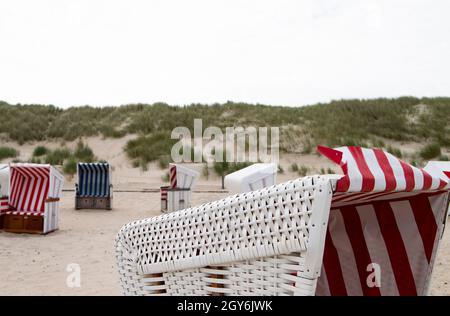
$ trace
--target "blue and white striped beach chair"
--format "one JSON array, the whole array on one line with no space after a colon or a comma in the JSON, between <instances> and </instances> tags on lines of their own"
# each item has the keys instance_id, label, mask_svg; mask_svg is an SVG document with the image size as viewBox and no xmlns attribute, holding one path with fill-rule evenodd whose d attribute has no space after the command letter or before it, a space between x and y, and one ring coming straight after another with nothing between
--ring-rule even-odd
<instances>
[{"instance_id":1,"label":"blue and white striped beach chair","mask_svg":"<svg viewBox=\"0 0 450 316\"><path fill-rule=\"evenodd\" d=\"M78 184L76 184L76 188L75 209L112 209L112 199L113 193L111 181L111 169L109 163L78 163L77 168L78 180Z\"/></svg>"}]
</instances>

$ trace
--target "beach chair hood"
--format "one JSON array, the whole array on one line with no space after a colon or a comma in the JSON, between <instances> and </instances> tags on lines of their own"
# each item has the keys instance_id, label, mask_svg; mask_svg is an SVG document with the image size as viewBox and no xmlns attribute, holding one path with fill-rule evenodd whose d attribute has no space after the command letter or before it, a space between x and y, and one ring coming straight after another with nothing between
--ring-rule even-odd
<instances>
[{"instance_id":1,"label":"beach chair hood","mask_svg":"<svg viewBox=\"0 0 450 316\"><path fill-rule=\"evenodd\" d=\"M252 191L264 188L276 184L277 164L273 163L257 163L244 168L230 174L226 175L224 180L225 186L231 193L236 193Z\"/></svg>"},{"instance_id":2,"label":"beach chair hood","mask_svg":"<svg viewBox=\"0 0 450 316\"><path fill-rule=\"evenodd\" d=\"M318 151L342 168L343 174L337 182L332 200L325 245L322 270L317 287L317 295L423 295L427 292L439 240L443 232L448 204L449 180L444 174L415 167L380 149L370 149L352 146L333 149L319 145Z\"/></svg>"},{"instance_id":3,"label":"beach chair hood","mask_svg":"<svg viewBox=\"0 0 450 316\"><path fill-rule=\"evenodd\" d=\"M3 196L8 196L9 186L9 175L10 173L8 164L0 164L0 198L5 197Z\"/></svg>"},{"instance_id":4,"label":"beach chair hood","mask_svg":"<svg viewBox=\"0 0 450 316\"><path fill-rule=\"evenodd\" d=\"M47 164L18 163L10 165L10 188L9 205L11 209L11 214L45 215L46 205L50 199L59 199L62 193L62 189L64 181L63 176L54 168Z\"/></svg>"},{"instance_id":5,"label":"beach chair hood","mask_svg":"<svg viewBox=\"0 0 450 316\"><path fill-rule=\"evenodd\" d=\"M196 171L181 165L172 163L169 166L169 174L170 188L193 189L199 177L199 173Z\"/></svg>"},{"instance_id":6,"label":"beach chair hood","mask_svg":"<svg viewBox=\"0 0 450 316\"><path fill-rule=\"evenodd\" d=\"M77 163L78 177L79 182L77 190L78 190L77 195L83 197L109 197L111 194L110 186L111 178L110 180L111 175L110 166L108 163Z\"/></svg>"}]
</instances>

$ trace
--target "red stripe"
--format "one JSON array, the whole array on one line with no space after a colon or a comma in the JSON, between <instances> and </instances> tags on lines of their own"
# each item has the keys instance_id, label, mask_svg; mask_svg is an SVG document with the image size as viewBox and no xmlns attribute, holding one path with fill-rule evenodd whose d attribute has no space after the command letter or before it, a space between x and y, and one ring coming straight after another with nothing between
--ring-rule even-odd
<instances>
[{"instance_id":1,"label":"red stripe","mask_svg":"<svg viewBox=\"0 0 450 316\"><path fill-rule=\"evenodd\" d=\"M36 178L33 178L29 185L31 190L30 191L28 195L28 204L27 211L32 211L36 208L34 208L33 199L33 192L37 191L36 190L37 185Z\"/></svg>"},{"instance_id":2,"label":"red stripe","mask_svg":"<svg viewBox=\"0 0 450 316\"><path fill-rule=\"evenodd\" d=\"M386 245L397 286L400 295L417 295L417 293L414 278L403 241L392 209L390 203L386 201L372 203L373 204L382 236Z\"/></svg>"},{"instance_id":3,"label":"red stripe","mask_svg":"<svg viewBox=\"0 0 450 316\"><path fill-rule=\"evenodd\" d=\"M349 146L348 148L353 157L362 176L362 186L361 191L366 192L368 192L373 191L375 184L375 179L367 164L367 163L361 148L359 147Z\"/></svg>"},{"instance_id":4,"label":"red stripe","mask_svg":"<svg viewBox=\"0 0 450 316\"><path fill-rule=\"evenodd\" d=\"M401 166L404 172L406 186L405 190L408 191L412 191L414 188L415 184L414 173L412 167L408 164L401 160L399 160Z\"/></svg>"},{"instance_id":5,"label":"red stripe","mask_svg":"<svg viewBox=\"0 0 450 316\"><path fill-rule=\"evenodd\" d=\"M367 246L362 228L362 224L358 213L355 207L351 206L346 206L341 209L341 213L344 220L344 225L350 241L354 254L362 289L364 296L380 296L381 294L378 287L367 287L367 279L368 275L366 270L368 265L373 263L370 256Z\"/></svg>"},{"instance_id":6,"label":"red stripe","mask_svg":"<svg viewBox=\"0 0 450 316\"><path fill-rule=\"evenodd\" d=\"M46 187L48 192L48 185L47 187L48 177L48 172L45 171L48 169L36 169L35 171L40 179L38 195L33 206L33 210L44 212L45 210L44 200L47 198L47 193L42 194L42 189L45 192Z\"/></svg>"},{"instance_id":7,"label":"red stripe","mask_svg":"<svg viewBox=\"0 0 450 316\"><path fill-rule=\"evenodd\" d=\"M391 191L395 189L397 184L396 185L396 181L392 167L387 157L386 156L385 152L379 149L373 149L375 155L379 165L383 172L385 176L386 184L386 191Z\"/></svg>"},{"instance_id":8,"label":"red stripe","mask_svg":"<svg viewBox=\"0 0 450 316\"><path fill-rule=\"evenodd\" d=\"M12 199L11 203L15 209L19 208L20 198L20 194L22 190L24 182L24 176L20 171L18 168L11 168L11 171L13 175L15 180L12 184L13 188L11 188L12 194L11 193Z\"/></svg>"},{"instance_id":9,"label":"red stripe","mask_svg":"<svg viewBox=\"0 0 450 316\"><path fill-rule=\"evenodd\" d=\"M364 194L366 193L344 193L340 192L333 195L332 202L337 202L341 200L347 199L352 197L359 196Z\"/></svg>"},{"instance_id":10,"label":"red stripe","mask_svg":"<svg viewBox=\"0 0 450 316\"><path fill-rule=\"evenodd\" d=\"M29 188L30 178L26 178L25 180L24 191L21 195L21 203L19 207L18 206L18 210L23 211L25 210L25 202L26 204Z\"/></svg>"},{"instance_id":11,"label":"red stripe","mask_svg":"<svg viewBox=\"0 0 450 316\"><path fill-rule=\"evenodd\" d=\"M36 192L37 183L38 179L35 174L34 176L33 174L33 186L31 187L31 191L28 197L28 206L26 210L27 211L32 211L36 209L34 204L32 204L33 202L33 197ZM36 205L36 202L35 203Z\"/></svg>"},{"instance_id":12,"label":"red stripe","mask_svg":"<svg viewBox=\"0 0 450 316\"><path fill-rule=\"evenodd\" d=\"M422 169L421 171L422 171L424 179L423 186L423 190L427 190L431 187L432 183L432 177L426 171Z\"/></svg>"},{"instance_id":13,"label":"red stripe","mask_svg":"<svg viewBox=\"0 0 450 316\"><path fill-rule=\"evenodd\" d=\"M438 227L436 221L429 199L428 195L424 194L420 194L410 199L410 203L414 216L423 244L428 262L429 264L431 259Z\"/></svg>"},{"instance_id":14,"label":"red stripe","mask_svg":"<svg viewBox=\"0 0 450 316\"><path fill-rule=\"evenodd\" d=\"M338 180L336 186L336 191L341 192L347 192L350 186L350 182L348 174L348 169L347 164L342 164L341 167L345 176Z\"/></svg>"},{"instance_id":15,"label":"red stripe","mask_svg":"<svg viewBox=\"0 0 450 316\"><path fill-rule=\"evenodd\" d=\"M443 172L450 180L450 171L443 171Z\"/></svg>"},{"instance_id":16,"label":"red stripe","mask_svg":"<svg viewBox=\"0 0 450 316\"><path fill-rule=\"evenodd\" d=\"M342 271L336 247L334 246L329 230L327 230L325 244L323 259L323 263L327 278L329 288L331 296L344 296L348 295L346 289Z\"/></svg>"},{"instance_id":17,"label":"red stripe","mask_svg":"<svg viewBox=\"0 0 450 316\"><path fill-rule=\"evenodd\" d=\"M177 186L176 168L176 165L171 165L170 168L170 184L171 188L176 188Z\"/></svg>"}]
</instances>

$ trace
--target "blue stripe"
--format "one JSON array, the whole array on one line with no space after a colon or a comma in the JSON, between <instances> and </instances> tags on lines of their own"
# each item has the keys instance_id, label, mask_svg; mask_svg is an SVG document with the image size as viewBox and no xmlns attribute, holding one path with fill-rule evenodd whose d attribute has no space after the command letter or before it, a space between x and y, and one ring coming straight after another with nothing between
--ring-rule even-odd
<instances>
[{"instance_id":1,"label":"blue stripe","mask_svg":"<svg viewBox=\"0 0 450 316\"><path fill-rule=\"evenodd\" d=\"M81 196L102 197L106 197L110 196L109 185L109 170L110 166L106 163L78 163L79 190L80 197Z\"/></svg>"}]
</instances>

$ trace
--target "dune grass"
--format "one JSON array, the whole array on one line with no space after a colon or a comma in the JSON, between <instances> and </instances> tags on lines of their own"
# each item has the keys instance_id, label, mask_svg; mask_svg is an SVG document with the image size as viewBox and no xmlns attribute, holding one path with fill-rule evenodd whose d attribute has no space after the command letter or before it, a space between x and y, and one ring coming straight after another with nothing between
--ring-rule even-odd
<instances>
[{"instance_id":1,"label":"dune grass","mask_svg":"<svg viewBox=\"0 0 450 316\"><path fill-rule=\"evenodd\" d=\"M281 133L280 138L281 152L311 153L317 144L332 146L351 145L370 146L386 148L385 143L389 141L406 141L438 144L442 148L450 147L450 98L426 98L403 97L393 99L383 98L364 100L341 100L301 107L270 106L230 102L210 105L196 104L185 106L170 106L164 103L123 105L119 107L107 107L97 108L88 106L68 108L64 110L51 105L12 105L0 101L0 111L2 118L0 133L21 144L29 141L59 139L70 141L87 136L99 136L117 138L131 133L138 134L137 138L128 143L125 150L135 166L145 166L151 161L161 160L159 165L166 166L167 160L162 156L167 156L173 143L170 139L170 131L177 126L186 126L193 132L194 118L202 118L203 127L216 126L223 129L229 126L280 127ZM394 155L403 155L401 151L391 147ZM301 148L297 149L297 142ZM62 159L54 157L56 161ZM55 156L65 153L56 153Z\"/></svg>"},{"instance_id":2,"label":"dune grass","mask_svg":"<svg viewBox=\"0 0 450 316\"><path fill-rule=\"evenodd\" d=\"M16 149L9 147L5 146L1 146L0 149L0 161L7 158L13 158L18 156L19 154L19 153Z\"/></svg>"}]
</instances>

